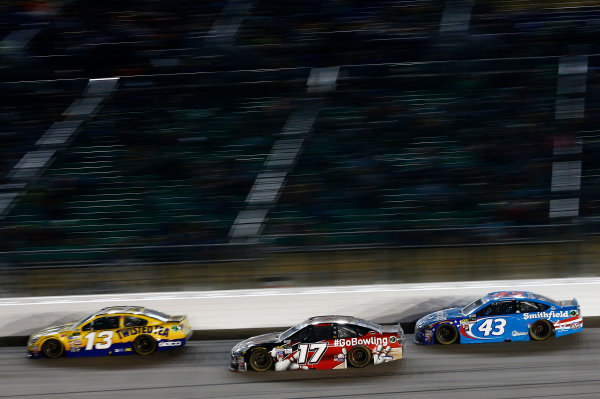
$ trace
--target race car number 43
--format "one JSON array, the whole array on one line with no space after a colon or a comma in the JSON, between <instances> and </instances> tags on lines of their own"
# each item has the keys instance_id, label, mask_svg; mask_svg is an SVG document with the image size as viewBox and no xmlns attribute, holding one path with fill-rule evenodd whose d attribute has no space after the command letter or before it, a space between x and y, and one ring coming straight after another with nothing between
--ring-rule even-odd
<instances>
[{"instance_id":1,"label":"race car number 43","mask_svg":"<svg viewBox=\"0 0 600 399\"><path fill-rule=\"evenodd\" d=\"M478 331L482 332L484 336L489 336L490 334L495 336L499 336L504 334L505 329L506 321L505 319L487 319L478 327Z\"/></svg>"}]
</instances>

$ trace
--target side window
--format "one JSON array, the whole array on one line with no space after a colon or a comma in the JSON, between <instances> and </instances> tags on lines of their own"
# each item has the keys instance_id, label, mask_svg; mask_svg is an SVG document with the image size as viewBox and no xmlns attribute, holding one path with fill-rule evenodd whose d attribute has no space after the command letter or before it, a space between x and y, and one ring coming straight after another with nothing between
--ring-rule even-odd
<instances>
[{"instance_id":1,"label":"side window","mask_svg":"<svg viewBox=\"0 0 600 399\"><path fill-rule=\"evenodd\" d=\"M539 311L543 311L547 310L550 306L545 304L539 303L537 303L537 304Z\"/></svg>"},{"instance_id":2,"label":"side window","mask_svg":"<svg viewBox=\"0 0 600 399\"><path fill-rule=\"evenodd\" d=\"M549 305L547 305L540 303L529 301L519 301L517 307L518 305L518 311L521 313L525 313L543 311L547 309Z\"/></svg>"},{"instance_id":3,"label":"side window","mask_svg":"<svg viewBox=\"0 0 600 399\"><path fill-rule=\"evenodd\" d=\"M86 324L80 329L83 331L91 331L92 329L92 323L90 322Z\"/></svg>"},{"instance_id":4,"label":"side window","mask_svg":"<svg viewBox=\"0 0 600 399\"><path fill-rule=\"evenodd\" d=\"M316 342L324 340L329 340L333 339L333 324L324 324L320 325L313 325L313 332L312 336L308 342Z\"/></svg>"},{"instance_id":5,"label":"side window","mask_svg":"<svg viewBox=\"0 0 600 399\"><path fill-rule=\"evenodd\" d=\"M514 301L501 301L495 303L496 307L495 306L496 313L497 315L512 314L516 313L516 302Z\"/></svg>"},{"instance_id":6,"label":"side window","mask_svg":"<svg viewBox=\"0 0 600 399\"><path fill-rule=\"evenodd\" d=\"M333 326L330 324L326 324L322 325L316 325L308 326L294 334L289 338L293 342L303 342L307 343L316 342L323 340L328 340L333 339Z\"/></svg>"},{"instance_id":7,"label":"side window","mask_svg":"<svg viewBox=\"0 0 600 399\"><path fill-rule=\"evenodd\" d=\"M119 328L119 316L108 316L104 317L101 317L97 319L92 322L92 329L95 330L102 330L115 329Z\"/></svg>"},{"instance_id":8,"label":"side window","mask_svg":"<svg viewBox=\"0 0 600 399\"><path fill-rule=\"evenodd\" d=\"M338 338L348 338L361 337L369 333L371 330L365 327L355 325L345 324L340 324L337 329L338 329Z\"/></svg>"},{"instance_id":9,"label":"side window","mask_svg":"<svg viewBox=\"0 0 600 399\"><path fill-rule=\"evenodd\" d=\"M124 321L124 327L131 327L146 326L148 322L144 319L132 316L125 316Z\"/></svg>"},{"instance_id":10,"label":"side window","mask_svg":"<svg viewBox=\"0 0 600 399\"><path fill-rule=\"evenodd\" d=\"M356 332L358 337L361 337L366 335L373 330L370 329L365 327L359 326L352 326L353 328Z\"/></svg>"},{"instance_id":11,"label":"side window","mask_svg":"<svg viewBox=\"0 0 600 399\"><path fill-rule=\"evenodd\" d=\"M358 337L358 335L354 329L352 328L353 326L346 324L339 324L337 327L337 338L344 338L342 339Z\"/></svg>"},{"instance_id":12,"label":"side window","mask_svg":"<svg viewBox=\"0 0 600 399\"><path fill-rule=\"evenodd\" d=\"M516 306L514 301L500 301L491 304L477 312L477 317L493 316L497 315L501 315L512 314L516 313Z\"/></svg>"},{"instance_id":13,"label":"side window","mask_svg":"<svg viewBox=\"0 0 600 399\"><path fill-rule=\"evenodd\" d=\"M494 310L493 307L494 304L491 304L477 311L476 316L479 317L483 317L492 315Z\"/></svg>"},{"instance_id":14,"label":"side window","mask_svg":"<svg viewBox=\"0 0 600 399\"><path fill-rule=\"evenodd\" d=\"M307 342L311 334L312 326L308 326L298 331L289 337L290 342Z\"/></svg>"}]
</instances>

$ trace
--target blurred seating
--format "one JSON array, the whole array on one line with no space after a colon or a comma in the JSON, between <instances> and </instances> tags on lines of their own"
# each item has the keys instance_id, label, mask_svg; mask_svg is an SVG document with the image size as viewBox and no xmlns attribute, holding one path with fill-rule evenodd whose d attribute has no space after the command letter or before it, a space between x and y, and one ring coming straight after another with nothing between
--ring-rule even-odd
<instances>
[{"instance_id":1,"label":"blurred seating","mask_svg":"<svg viewBox=\"0 0 600 399\"><path fill-rule=\"evenodd\" d=\"M526 73L514 64L520 72L482 71L475 76L470 73L442 73L436 76L415 77L396 66L396 76L370 71L362 78L360 68L353 69L346 78L339 81L334 98L321 112L315 128L276 208L271 211L265 234L275 237L282 234L305 234L362 231L367 235L374 231L492 225L507 226L544 223L547 219L547 199L549 194L552 156L552 137L554 121L554 87L556 78L545 72L555 61L547 59ZM356 235L343 237L356 241Z\"/></svg>"},{"instance_id":2,"label":"blurred seating","mask_svg":"<svg viewBox=\"0 0 600 399\"><path fill-rule=\"evenodd\" d=\"M273 135L278 133L290 110L292 100L302 87L283 86L272 83L219 86L208 80L182 85L154 85L138 87L124 83L96 117L86 125L68 149L64 151L40 181L31 187L25 196L5 220L5 224L13 227L2 246L22 249L98 247L226 242L228 231L268 153L273 142ZM43 239L35 235L48 236Z\"/></svg>"},{"instance_id":3,"label":"blurred seating","mask_svg":"<svg viewBox=\"0 0 600 399\"><path fill-rule=\"evenodd\" d=\"M39 30L24 49L0 51L2 90L0 179L5 179L8 171L83 90L85 78L121 75L121 86L44 175L31 185L0 227L3 251L119 248L135 246L161 247L227 243L229 229L298 97L303 95L309 67L342 66L335 93L326 100L294 170L288 176L278 203L269 213L264 231L266 241L287 244L346 244L389 241L395 244L451 243L461 240L515 240L523 238L513 229L547 223L552 157L552 136L560 132L581 133L584 141L582 217L598 217L596 146L598 109L598 56L591 56L584 121L556 122L554 115L558 55L598 53L600 7L594 2L524 1L475 1L467 35L442 35L439 26L445 3L437 0L340 1L284 3L272 0L256 0L243 19L237 37L227 44L209 39L208 32L220 17L226 2L208 1L176 4L162 0L0 2L0 31L4 37L21 29ZM528 238L540 233L534 228L522 228ZM469 229L489 229L490 234L474 233Z\"/></svg>"}]
</instances>

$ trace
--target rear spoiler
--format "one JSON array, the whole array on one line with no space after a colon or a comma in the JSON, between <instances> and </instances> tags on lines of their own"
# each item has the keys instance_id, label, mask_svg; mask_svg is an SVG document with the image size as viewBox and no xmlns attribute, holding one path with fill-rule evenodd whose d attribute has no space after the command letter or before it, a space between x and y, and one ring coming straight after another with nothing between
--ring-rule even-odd
<instances>
[{"instance_id":1,"label":"rear spoiler","mask_svg":"<svg viewBox=\"0 0 600 399\"><path fill-rule=\"evenodd\" d=\"M170 316L168 320L166 321L171 322L182 322L188 316L184 315L178 315L174 316Z\"/></svg>"},{"instance_id":2,"label":"rear spoiler","mask_svg":"<svg viewBox=\"0 0 600 399\"><path fill-rule=\"evenodd\" d=\"M560 302L560 306L562 307L573 306L578 306L578 301L574 298L571 300L565 300Z\"/></svg>"},{"instance_id":3,"label":"rear spoiler","mask_svg":"<svg viewBox=\"0 0 600 399\"><path fill-rule=\"evenodd\" d=\"M404 332L399 322L394 324L382 324L382 332L385 333L394 333L403 334Z\"/></svg>"}]
</instances>

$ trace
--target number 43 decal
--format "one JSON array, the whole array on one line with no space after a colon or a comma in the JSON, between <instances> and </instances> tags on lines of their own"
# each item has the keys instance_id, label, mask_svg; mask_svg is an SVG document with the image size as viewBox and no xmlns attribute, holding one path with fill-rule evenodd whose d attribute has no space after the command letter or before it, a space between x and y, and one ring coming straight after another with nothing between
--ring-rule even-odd
<instances>
[{"instance_id":1,"label":"number 43 decal","mask_svg":"<svg viewBox=\"0 0 600 399\"><path fill-rule=\"evenodd\" d=\"M487 319L478 327L478 331L482 332L483 336L487 336L491 335L498 336L503 335L505 330L504 328L507 323L505 319Z\"/></svg>"}]
</instances>

